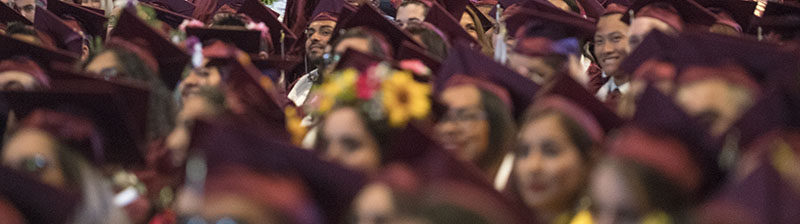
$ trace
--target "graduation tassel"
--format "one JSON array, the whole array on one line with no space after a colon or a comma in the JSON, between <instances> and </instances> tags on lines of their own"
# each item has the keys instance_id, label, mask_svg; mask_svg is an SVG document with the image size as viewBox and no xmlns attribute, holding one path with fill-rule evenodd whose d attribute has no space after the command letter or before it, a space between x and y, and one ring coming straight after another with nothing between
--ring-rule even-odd
<instances>
[{"instance_id":1,"label":"graduation tassel","mask_svg":"<svg viewBox=\"0 0 800 224\"><path fill-rule=\"evenodd\" d=\"M507 47L505 43L505 39L507 35L507 30L505 24L500 20L500 16L503 11L499 3L496 6L496 12L495 17L499 28L497 38L495 39L494 48L495 52L494 53L494 59L499 63L504 65L507 60Z\"/></svg>"}]
</instances>

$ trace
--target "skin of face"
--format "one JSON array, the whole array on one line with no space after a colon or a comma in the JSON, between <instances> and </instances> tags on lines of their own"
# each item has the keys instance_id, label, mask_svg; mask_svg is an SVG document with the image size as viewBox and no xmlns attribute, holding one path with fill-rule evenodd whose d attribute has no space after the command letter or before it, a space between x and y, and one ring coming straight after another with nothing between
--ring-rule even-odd
<instances>
[{"instance_id":1,"label":"skin of face","mask_svg":"<svg viewBox=\"0 0 800 224\"><path fill-rule=\"evenodd\" d=\"M345 107L334 110L325 121L323 129L324 139L327 143L326 148L323 154L323 158L329 161L333 161L348 167L363 171L369 173L376 173L380 166L380 154L378 142L371 134L355 109L348 107Z\"/></svg>"},{"instance_id":2,"label":"skin of face","mask_svg":"<svg viewBox=\"0 0 800 224\"><path fill-rule=\"evenodd\" d=\"M454 153L460 160L476 162L488 151L489 143L489 123L486 117L486 113L482 107L480 100L481 96L477 87L470 85L461 85L447 88L441 95L441 101L447 106L448 110L446 117L436 125L435 129L436 135L444 148Z\"/></svg>"},{"instance_id":3,"label":"skin of face","mask_svg":"<svg viewBox=\"0 0 800 224\"><path fill-rule=\"evenodd\" d=\"M334 50L334 53L338 55L343 55L345 51L349 48L350 49L356 50L360 52L370 54L370 45L369 40L365 38L354 37L352 38L348 38L340 41Z\"/></svg>"},{"instance_id":4,"label":"skin of face","mask_svg":"<svg viewBox=\"0 0 800 224\"><path fill-rule=\"evenodd\" d=\"M232 219L244 223L264 224L273 223L280 223L277 218L277 215L270 212L264 212L270 210L249 198L240 195L225 193L219 193L217 194L206 195L205 202L202 209L202 215L204 219L217 221L226 218Z\"/></svg>"},{"instance_id":5,"label":"skin of face","mask_svg":"<svg viewBox=\"0 0 800 224\"><path fill-rule=\"evenodd\" d=\"M191 137L192 121L196 119L214 116L217 112L217 111L206 98L196 95L190 95L182 101L183 103L181 110L176 117L176 124L173 130L167 137L165 141L165 146L172 151L173 161L176 164L180 164L185 161Z\"/></svg>"},{"instance_id":6,"label":"skin of face","mask_svg":"<svg viewBox=\"0 0 800 224\"><path fill-rule=\"evenodd\" d=\"M31 21L34 21L35 15L35 9L36 7L35 0L14 0L16 6L19 10L20 14L24 16L26 18Z\"/></svg>"},{"instance_id":7,"label":"skin of face","mask_svg":"<svg viewBox=\"0 0 800 224\"><path fill-rule=\"evenodd\" d=\"M424 5L418 4L407 4L407 5L399 7L396 15L395 20L402 28L406 28L409 23L418 23L424 21L426 16L426 9Z\"/></svg>"},{"instance_id":8,"label":"skin of face","mask_svg":"<svg viewBox=\"0 0 800 224\"><path fill-rule=\"evenodd\" d=\"M0 89L4 91L18 91L23 90L28 91L36 89L39 84L34 77L27 73L18 71L7 71L3 72L0 72Z\"/></svg>"},{"instance_id":9,"label":"skin of face","mask_svg":"<svg viewBox=\"0 0 800 224\"><path fill-rule=\"evenodd\" d=\"M708 80L700 81L679 87L676 96L676 101L689 115L699 117L705 121L710 122L712 135L719 136L723 134L733 123L737 121L743 112L753 103L749 93L743 89L733 87L724 81L719 79L710 79Z\"/></svg>"},{"instance_id":10,"label":"skin of face","mask_svg":"<svg viewBox=\"0 0 800 224\"><path fill-rule=\"evenodd\" d=\"M654 18L648 17L638 17L633 19L629 28L628 34L629 40L629 45L630 51L633 51L644 39L650 31L655 29L668 34L674 34L676 31L666 23L660 20Z\"/></svg>"},{"instance_id":11,"label":"skin of face","mask_svg":"<svg viewBox=\"0 0 800 224\"><path fill-rule=\"evenodd\" d=\"M601 17L598 21L597 28L594 38L594 53L600 66L606 74L613 76L617 75L617 69L621 62L630 52L629 43L627 34L629 26L619 19L624 15L620 14L612 14Z\"/></svg>"},{"instance_id":12,"label":"skin of face","mask_svg":"<svg viewBox=\"0 0 800 224\"><path fill-rule=\"evenodd\" d=\"M633 193L632 187L616 166L611 165L612 160L607 163L603 163L593 172L590 182L590 196L592 200L592 214L594 223L599 224L626 223L639 223L640 218L645 212L641 210Z\"/></svg>"},{"instance_id":13,"label":"skin of face","mask_svg":"<svg viewBox=\"0 0 800 224\"><path fill-rule=\"evenodd\" d=\"M86 66L85 71L98 74L102 74L103 71L107 69L119 69L120 64L118 59L114 53L110 51L105 51L94 57L92 61Z\"/></svg>"},{"instance_id":14,"label":"skin of face","mask_svg":"<svg viewBox=\"0 0 800 224\"><path fill-rule=\"evenodd\" d=\"M514 171L517 185L517 189L526 205L530 208L538 211L547 220L573 207L575 199L579 197L585 185L588 169L588 165L582 157L577 147L572 143L561 124L559 115L552 113L543 116L523 126L518 137L518 149L516 153L516 162L514 166Z\"/></svg>"},{"instance_id":15,"label":"skin of face","mask_svg":"<svg viewBox=\"0 0 800 224\"><path fill-rule=\"evenodd\" d=\"M556 75L557 69L546 62L543 57L532 57L522 54L513 52L508 55L508 66L520 74L522 74L537 83L542 84L549 80Z\"/></svg>"},{"instance_id":16,"label":"skin of face","mask_svg":"<svg viewBox=\"0 0 800 224\"><path fill-rule=\"evenodd\" d=\"M193 69L190 71L188 76L184 78L178 87L178 90L181 94L181 100L185 101L187 97L194 95L203 87L216 87L220 85L221 81L221 75L219 71L218 67L207 67L206 65Z\"/></svg>"},{"instance_id":17,"label":"skin of face","mask_svg":"<svg viewBox=\"0 0 800 224\"><path fill-rule=\"evenodd\" d=\"M88 7L100 9L102 6L100 0L82 0L81 3L82 6L86 6Z\"/></svg>"},{"instance_id":18,"label":"skin of face","mask_svg":"<svg viewBox=\"0 0 800 224\"><path fill-rule=\"evenodd\" d=\"M34 129L21 129L6 143L2 152L2 159L3 165L19 170L24 170L23 163L26 159L31 159L37 156L44 159L48 163L45 168L38 173L38 178L44 183L57 188L66 188L66 181L56 150L56 142L52 137L44 132Z\"/></svg>"},{"instance_id":19,"label":"skin of face","mask_svg":"<svg viewBox=\"0 0 800 224\"><path fill-rule=\"evenodd\" d=\"M310 37L306 41L305 46L307 55L311 61L320 61L327 47L333 32L333 30L336 25L336 21L324 20L319 21L315 21L310 24L305 33Z\"/></svg>"},{"instance_id":20,"label":"skin of face","mask_svg":"<svg viewBox=\"0 0 800 224\"><path fill-rule=\"evenodd\" d=\"M473 38L477 40L478 38L477 31L475 23L469 13L465 12L462 15L460 22L461 27L467 31Z\"/></svg>"},{"instance_id":21,"label":"skin of face","mask_svg":"<svg viewBox=\"0 0 800 224\"><path fill-rule=\"evenodd\" d=\"M560 9L566 11L570 11L569 5L563 0L548 0L548 2L549 2Z\"/></svg>"},{"instance_id":22,"label":"skin of face","mask_svg":"<svg viewBox=\"0 0 800 224\"><path fill-rule=\"evenodd\" d=\"M356 218L356 223L362 224L375 223L380 223L380 220L387 220L393 218L395 211L391 189L384 184L379 183L375 183L364 188L355 199L355 203L353 207Z\"/></svg>"}]
</instances>

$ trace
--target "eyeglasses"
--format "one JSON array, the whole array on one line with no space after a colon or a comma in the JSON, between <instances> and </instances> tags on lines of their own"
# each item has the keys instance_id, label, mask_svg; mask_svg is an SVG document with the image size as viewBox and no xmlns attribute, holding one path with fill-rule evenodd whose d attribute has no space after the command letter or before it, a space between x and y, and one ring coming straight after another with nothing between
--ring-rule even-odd
<instances>
[{"instance_id":1,"label":"eyeglasses","mask_svg":"<svg viewBox=\"0 0 800 224\"><path fill-rule=\"evenodd\" d=\"M24 158L21 162L21 170L25 172L33 174L39 177L43 172L43 171L49 167L51 163L46 157L40 154L38 154L31 157Z\"/></svg>"}]
</instances>

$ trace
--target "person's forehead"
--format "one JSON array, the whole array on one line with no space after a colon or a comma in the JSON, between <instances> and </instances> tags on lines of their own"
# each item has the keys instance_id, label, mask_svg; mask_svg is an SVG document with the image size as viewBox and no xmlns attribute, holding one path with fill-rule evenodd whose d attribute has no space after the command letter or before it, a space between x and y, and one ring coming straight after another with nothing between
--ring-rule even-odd
<instances>
[{"instance_id":1,"label":"person's forehead","mask_svg":"<svg viewBox=\"0 0 800 224\"><path fill-rule=\"evenodd\" d=\"M442 100L448 107L453 108L458 108L462 109L468 107L479 106L481 97L478 88L473 85L466 84L462 85L453 86L448 88L443 91L441 96Z\"/></svg>"},{"instance_id":2,"label":"person's forehead","mask_svg":"<svg viewBox=\"0 0 800 224\"><path fill-rule=\"evenodd\" d=\"M316 21L312 22L309 24L309 28L320 28L326 26L328 26L332 28L336 26L336 22L335 21L325 20L319 20L321 21Z\"/></svg>"},{"instance_id":3,"label":"person's forehead","mask_svg":"<svg viewBox=\"0 0 800 224\"><path fill-rule=\"evenodd\" d=\"M25 5L29 4L33 4L35 0L14 0L14 1L16 4L24 6Z\"/></svg>"},{"instance_id":4,"label":"person's forehead","mask_svg":"<svg viewBox=\"0 0 800 224\"><path fill-rule=\"evenodd\" d=\"M618 31L626 32L629 26L625 23L621 21L622 14L612 14L610 15L603 16L598 19L597 30L596 34Z\"/></svg>"}]
</instances>

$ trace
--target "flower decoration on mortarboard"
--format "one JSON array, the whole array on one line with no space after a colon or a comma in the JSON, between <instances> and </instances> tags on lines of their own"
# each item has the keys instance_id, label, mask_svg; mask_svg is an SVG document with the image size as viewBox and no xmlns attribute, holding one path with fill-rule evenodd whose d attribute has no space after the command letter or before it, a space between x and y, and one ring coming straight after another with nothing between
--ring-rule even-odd
<instances>
[{"instance_id":1,"label":"flower decoration on mortarboard","mask_svg":"<svg viewBox=\"0 0 800 224\"><path fill-rule=\"evenodd\" d=\"M261 38L270 38L269 27L268 27L262 22L254 23L256 22L248 22L246 25L246 29L251 30L256 30L261 32Z\"/></svg>"},{"instance_id":2,"label":"flower decoration on mortarboard","mask_svg":"<svg viewBox=\"0 0 800 224\"><path fill-rule=\"evenodd\" d=\"M350 105L366 114L370 120L388 122L391 127L403 127L411 120L425 118L429 114L431 107L430 101L431 85L414 80L412 72L408 70L399 70L392 68L388 63L384 62L375 65L360 73L355 69L350 68L333 72L321 86L314 91L319 99L314 108L315 113L322 114L329 112L337 105Z\"/></svg>"}]
</instances>

